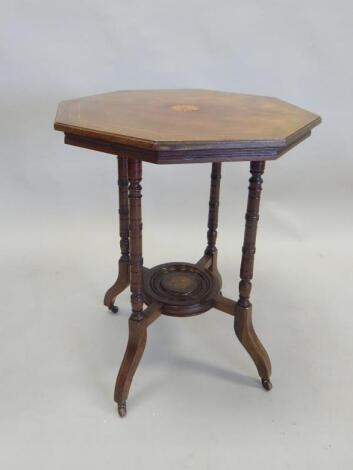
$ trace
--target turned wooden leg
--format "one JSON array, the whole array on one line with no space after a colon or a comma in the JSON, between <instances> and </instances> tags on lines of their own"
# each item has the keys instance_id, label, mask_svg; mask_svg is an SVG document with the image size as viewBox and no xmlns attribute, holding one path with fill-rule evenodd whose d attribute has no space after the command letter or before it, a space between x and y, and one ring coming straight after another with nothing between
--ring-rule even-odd
<instances>
[{"instance_id":1,"label":"turned wooden leg","mask_svg":"<svg viewBox=\"0 0 353 470\"><path fill-rule=\"evenodd\" d=\"M265 166L265 162L251 162L250 167L251 177L249 180L249 187L244 240L240 273L239 294L239 299L236 305L234 321L234 327L236 335L253 360L256 366L264 388L269 391L272 387L270 380L271 370L271 365L269 357L266 351L257 336L252 323L252 305L250 301L250 294L252 286L253 271L256 240L257 225L259 217L259 209L262 186L262 176Z\"/></svg>"},{"instance_id":2,"label":"turned wooden leg","mask_svg":"<svg viewBox=\"0 0 353 470\"><path fill-rule=\"evenodd\" d=\"M142 240L141 189L140 183L142 178L142 165L141 161L129 160L128 166L129 188L129 203L130 211L129 215L130 247L130 280L132 312L129 322L129 339L126 351L117 379L115 391L115 400L118 404L118 411L121 417L126 414L126 402L132 379L144 351L147 335L147 327L151 319L159 315L161 310L160 306L151 306L143 313L143 273Z\"/></svg>"},{"instance_id":3,"label":"turned wooden leg","mask_svg":"<svg viewBox=\"0 0 353 470\"><path fill-rule=\"evenodd\" d=\"M118 311L118 307L113 304L117 296L129 285L130 272L129 261L130 263L129 250L129 215L128 192L128 162L127 158L118 157L118 176L119 198L119 217L120 239L121 256L119 262L119 270L118 277L113 286L109 288L104 297L104 303L111 311L115 313Z\"/></svg>"},{"instance_id":4,"label":"turned wooden leg","mask_svg":"<svg viewBox=\"0 0 353 470\"><path fill-rule=\"evenodd\" d=\"M142 196L141 192L142 168L142 161L129 160L128 166L129 186L129 205L130 209L129 218L130 244L130 280L132 312L132 316L134 320L143 320L143 269L142 246L142 221L141 200Z\"/></svg>"},{"instance_id":5,"label":"turned wooden leg","mask_svg":"<svg viewBox=\"0 0 353 470\"><path fill-rule=\"evenodd\" d=\"M197 264L212 271L214 275L218 277L221 284L222 282L221 277L218 271L217 264L217 250L216 245L218 221L219 203L221 173L222 162L212 163L211 179L208 218L207 246L205 250L204 255Z\"/></svg>"}]
</instances>

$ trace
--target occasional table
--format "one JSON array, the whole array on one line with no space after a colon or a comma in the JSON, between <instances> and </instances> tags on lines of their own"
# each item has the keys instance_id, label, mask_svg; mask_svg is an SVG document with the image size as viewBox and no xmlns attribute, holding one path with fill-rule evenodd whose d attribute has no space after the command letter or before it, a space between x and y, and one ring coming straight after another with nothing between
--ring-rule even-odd
<instances>
[{"instance_id":1,"label":"occasional table","mask_svg":"<svg viewBox=\"0 0 353 470\"><path fill-rule=\"evenodd\" d=\"M276 159L309 136L312 128L321 122L320 116L275 98L214 91L185 89L181 90L154 90L120 91L60 102L54 128L65 133L65 143L118 156L119 213L121 254L117 280L105 293L104 304L113 312L119 311L114 303L117 296L130 285L132 310L129 320L129 337L127 347L117 378L114 396L120 417L126 415L126 404L132 380L144 351L148 328L161 314L182 317L200 314L214 308L233 316L236 336L254 361L264 389L271 390L271 364L268 354L256 334L252 322L252 305L250 300L260 199L266 160ZM197 263L179 262L168 263L149 268L143 266L141 197L142 162L161 164L212 163L207 238L207 246L201 259ZM250 161L250 173L243 248L240 270L239 296L237 301L221 294L222 279L217 267L217 250L216 245L221 172L222 162L236 162Z\"/></svg>"}]
</instances>

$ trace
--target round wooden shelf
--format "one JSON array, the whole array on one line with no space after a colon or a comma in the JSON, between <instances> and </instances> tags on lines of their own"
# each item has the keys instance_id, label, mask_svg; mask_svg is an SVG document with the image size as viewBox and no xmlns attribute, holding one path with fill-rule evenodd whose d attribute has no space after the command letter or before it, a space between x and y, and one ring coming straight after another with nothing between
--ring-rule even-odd
<instances>
[{"instance_id":1,"label":"round wooden shelf","mask_svg":"<svg viewBox=\"0 0 353 470\"><path fill-rule=\"evenodd\" d=\"M213 299L219 294L220 288L220 282L210 271L194 264L180 262L178 263L174 262L159 265L150 269L144 269L144 299L147 305L157 302L163 304L162 314L181 317L195 315L202 313L213 307Z\"/></svg>"}]
</instances>

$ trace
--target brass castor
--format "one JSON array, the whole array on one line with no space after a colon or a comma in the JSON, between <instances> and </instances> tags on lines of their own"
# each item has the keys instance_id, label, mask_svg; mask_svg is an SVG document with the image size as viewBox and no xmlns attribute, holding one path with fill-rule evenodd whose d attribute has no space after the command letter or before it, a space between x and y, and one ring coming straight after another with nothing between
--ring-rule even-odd
<instances>
[{"instance_id":1,"label":"brass castor","mask_svg":"<svg viewBox=\"0 0 353 470\"><path fill-rule=\"evenodd\" d=\"M126 406L126 402L122 402L124 403L118 404L118 413L120 417L125 417L127 412Z\"/></svg>"},{"instance_id":2,"label":"brass castor","mask_svg":"<svg viewBox=\"0 0 353 470\"><path fill-rule=\"evenodd\" d=\"M270 391L272 388L272 384L270 380L271 379L266 378L262 378L261 380L263 388L268 391Z\"/></svg>"},{"instance_id":3,"label":"brass castor","mask_svg":"<svg viewBox=\"0 0 353 470\"><path fill-rule=\"evenodd\" d=\"M113 304L114 305L112 305L108 307L111 312L115 314L119 311L119 308Z\"/></svg>"}]
</instances>

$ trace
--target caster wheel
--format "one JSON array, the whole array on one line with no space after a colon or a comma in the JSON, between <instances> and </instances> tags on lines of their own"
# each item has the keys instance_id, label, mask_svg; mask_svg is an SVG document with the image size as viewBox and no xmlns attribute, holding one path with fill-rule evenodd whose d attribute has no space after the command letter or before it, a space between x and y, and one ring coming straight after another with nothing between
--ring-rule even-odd
<instances>
[{"instance_id":1,"label":"caster wheel","mask_svg":"<svg viewBox=\"0 0 353 470\"><path fill-rule=\"evenodd\" d=\"M263 388L268 391L270 391L272 388L272 384L270 380L266 378L262 378L261 380Z\"/></svg>"},{"instance_id":2,"label":"caster wheel","mask_svg":"<svg viewBox=\"0 0 353 470\"><path fill-rule=\"evenodd\" d=\"M119 311L119 308L113 304L112 306L108 307L111 312L115 314Z\"/></svg>"},{"instance_id":3,"label":"caster wheel","mask_svg":"<svg viewBox=\"0 0 353 470\"><path fill-rule=\"evenodd\" d=\"M127 412L126 406L126 402L125 402L121 404L118 404L118 413L120 417L125 417Z\"/></svg>"}]
</instances>

